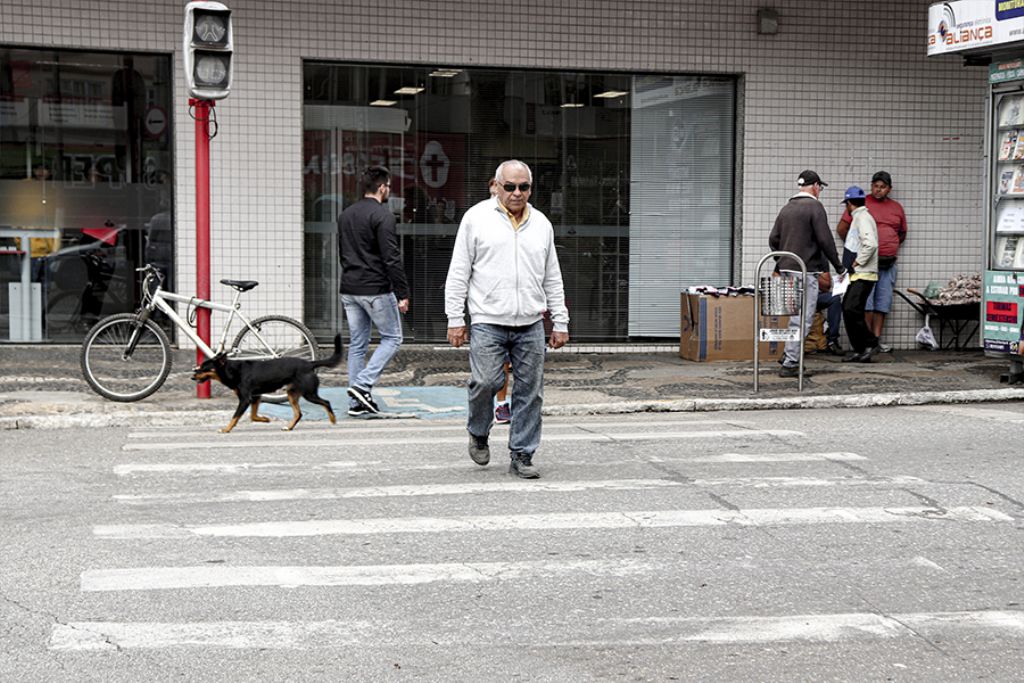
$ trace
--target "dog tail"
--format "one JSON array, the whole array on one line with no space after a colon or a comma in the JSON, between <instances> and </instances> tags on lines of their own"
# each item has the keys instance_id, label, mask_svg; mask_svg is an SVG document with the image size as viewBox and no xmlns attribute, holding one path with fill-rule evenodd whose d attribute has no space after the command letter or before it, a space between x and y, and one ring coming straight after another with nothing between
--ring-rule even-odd
<instances>
[{"instance_id":1,"label":"dog tail","mask_svg":"<svg viewBox=\"0 0 1024 683\"><path fill-rule=\"evenodd\" d=\"M335 367L341 362L343 354L341 336L339 332L334 339L334 351L333 355L325 359L317 360L312 363L313 368L331 367Z\"/></svg>"}]
</instances>

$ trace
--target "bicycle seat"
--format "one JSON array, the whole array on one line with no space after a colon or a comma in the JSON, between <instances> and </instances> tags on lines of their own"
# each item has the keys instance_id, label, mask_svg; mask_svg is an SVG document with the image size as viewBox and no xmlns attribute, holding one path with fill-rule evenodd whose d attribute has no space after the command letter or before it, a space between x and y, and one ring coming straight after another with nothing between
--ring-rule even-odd
<instances>
[{"instance_id":1,"label":"bicycle seat","mask_svg":"<svg viewBox=\"0 0 1024 683\"><path fill-rule=\"evenodd\" d=\"M220 283L234 288L241 292L244 292L256 287L259 284L258 281L221 279Z\"/></svg>"}]
</instances>

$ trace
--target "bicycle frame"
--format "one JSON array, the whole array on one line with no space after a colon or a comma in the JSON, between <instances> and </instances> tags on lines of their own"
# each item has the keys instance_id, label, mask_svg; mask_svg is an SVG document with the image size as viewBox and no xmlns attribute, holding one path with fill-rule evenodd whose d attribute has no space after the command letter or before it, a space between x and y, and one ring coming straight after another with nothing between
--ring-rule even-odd
<instances>
[{"instance_id":1,"label":"bicycle frame","mask_svg":"<svg viewBox=\"0 0 1024 683\"><path fill-rule=\"evenodd\" d=\"M239 310L239 302L242 292L236 291L231 304L227 305L165 291L158 285L149 296L150 304L143 307L151 310L157 308L167 315L179 330L183 332L208 359L225 350L228 335L232 322L236 317L251 331L272 357L278 357L274 350L251 323ZM180 317L166 301L173 301L230 314L222 327L220 338L215 349L205 343L184 319Z\"/></svg>"},{"instance_id":2,"label":"bicycle frame","mask_svg":"<svg viewBox=\"0 0 1024 683\"><path fill-rule=\"evenodd\" d=\"M159 287L152 293L152 303L160 310L169 317L178 329L185 334L206 357L210 358L224 351L231 322L237 316L246 326L251 328L251 324L247 318L236 309L241 292L236 293L230 306L164 291ZM229 317L223 326L220 337L215 350L205 343L198 335L174 310L167 302L167 300L188 304L195 306L228 313ZM258 331L253 331L259 337Z\"/></svg>"}]
</instances>

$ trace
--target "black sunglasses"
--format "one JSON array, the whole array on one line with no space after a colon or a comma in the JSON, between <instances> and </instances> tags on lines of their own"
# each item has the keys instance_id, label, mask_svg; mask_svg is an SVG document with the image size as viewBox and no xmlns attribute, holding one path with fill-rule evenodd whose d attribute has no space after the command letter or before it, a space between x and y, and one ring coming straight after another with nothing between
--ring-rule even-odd
<instances>
[{"instance_id":1,"label":"black sunglasses","mask_svg":"<svg viewBox=\"0 0 1024 683\"><path fill-rule=\"evenodd\" d=\"M529 191L531 187L531 183L527 182L521 183L517 185L514 183L508 182L501 185L506 192L511 192L515 191L517 187L521 192L525 192Z\"/></svg>"}]
</instances>

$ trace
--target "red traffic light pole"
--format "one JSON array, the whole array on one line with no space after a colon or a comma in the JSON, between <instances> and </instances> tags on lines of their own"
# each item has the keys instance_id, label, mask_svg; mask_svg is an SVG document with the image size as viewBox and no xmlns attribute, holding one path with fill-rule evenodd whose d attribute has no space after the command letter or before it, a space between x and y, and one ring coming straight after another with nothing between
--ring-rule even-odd
<instances>
[{"instance_id":1,"label":"red traffic light pole","mask_svg":"<svg viewBox=\"0 0 1024 683\"><path fill-rule=\"evenodd\" d=\"M210 298L210 154L209 118L216 101L190 98L189 105L194 108L195 132L196 219L196 297L207 302ZM196 309L197 335L209 346L210 342L210 309L200 307ZM211 395L210 382L197 383L197 398L208 399ZM201 350L197 348L196 355L197 365L201 364L205 358Z\"/></svg>"}]
</instances>

